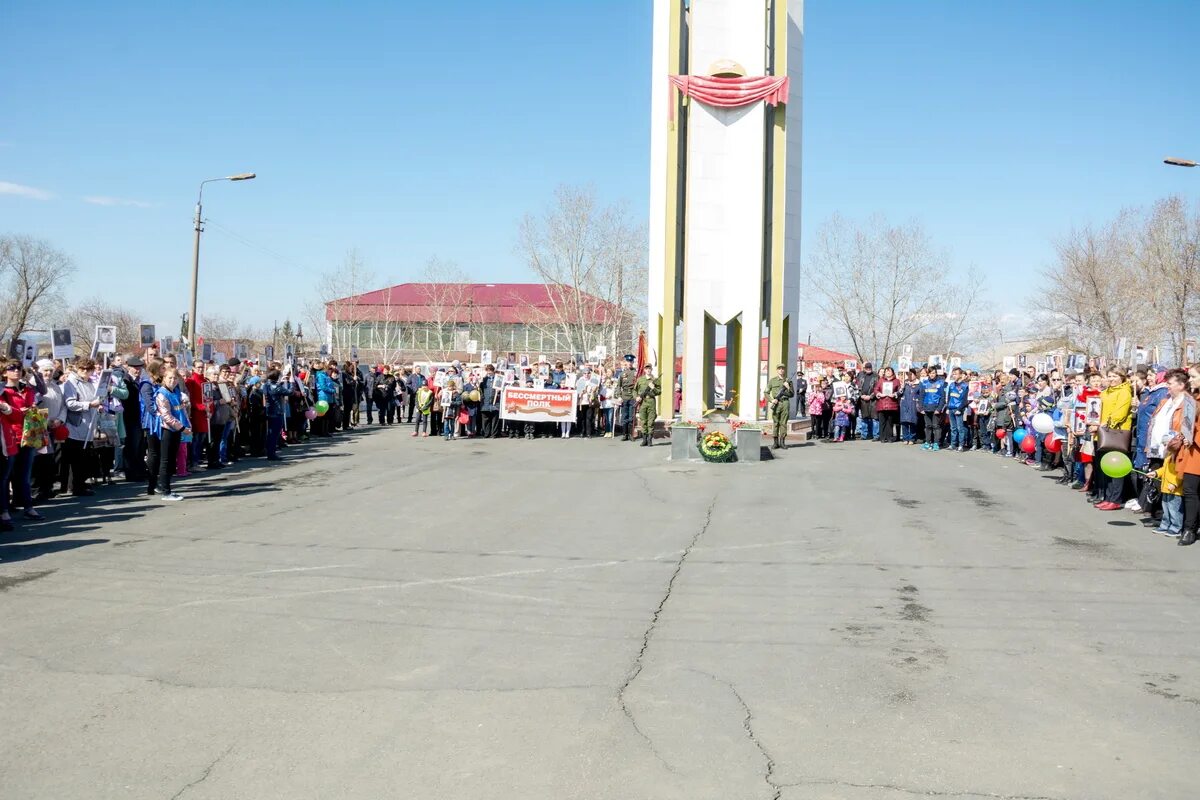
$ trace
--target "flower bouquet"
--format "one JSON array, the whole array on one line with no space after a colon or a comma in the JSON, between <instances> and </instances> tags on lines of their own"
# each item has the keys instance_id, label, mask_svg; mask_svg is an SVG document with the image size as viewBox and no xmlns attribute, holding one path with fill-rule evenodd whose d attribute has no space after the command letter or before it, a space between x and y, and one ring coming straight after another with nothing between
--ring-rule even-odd
<instances>
[{"instance_id":1,"label":"flower bouquet","mask_svg":"<svg viewBox=\"0 0 1200 800\"><path fill-rule=\"evenodd\" d=\"M704 461L716 463L727 463L736 459L736 453L733 444L727 435L718 431L714 431L703 436L699 446L699 451Z\"/></svg>"}]
</instances>

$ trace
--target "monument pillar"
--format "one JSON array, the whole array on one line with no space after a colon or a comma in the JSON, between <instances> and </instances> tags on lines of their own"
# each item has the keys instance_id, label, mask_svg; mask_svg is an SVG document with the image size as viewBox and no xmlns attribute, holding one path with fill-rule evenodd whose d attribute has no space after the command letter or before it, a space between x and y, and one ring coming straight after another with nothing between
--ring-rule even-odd
<instances>
[{"instance_id":1,"label":"monument pillar","mask_svg":"<svg viewBox=\"0 0 1200 800\"><path fill-rule=\"evenodd\" d=\"M755 418L765 379L781 361L794 369L799 291L802 0L692 0L685 9L681 0L655 0L652 77L649 330L657 339L658 370L664 385L659 416L670 419L676 360L681 364L684 417L698 418L712 398L715 347L726 347L724 386L738 390L731 409L742 418ZM725 326L724 342L714 339L715 326ZM768 342L765 362L759 346L764 336Z\"/></svg>"}]
</instances>

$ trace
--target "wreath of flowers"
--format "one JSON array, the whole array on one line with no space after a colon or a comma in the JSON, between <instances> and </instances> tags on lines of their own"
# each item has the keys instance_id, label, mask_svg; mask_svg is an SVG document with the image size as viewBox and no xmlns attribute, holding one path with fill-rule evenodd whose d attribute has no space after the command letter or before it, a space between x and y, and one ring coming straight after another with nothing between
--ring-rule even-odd
<instances>
[{"instance_id":1,"label":"wreath of flowers","mask_svg":"<svg viewBox=\"0 0 1200 800\"><path fill-rule=\"evenodd\" d=\"M723 432L715 431L703 436L699 446L699 452L705 461L717 463L731 462L735 457L735 451L731 440Z\"/></svg>"}]
</instances>

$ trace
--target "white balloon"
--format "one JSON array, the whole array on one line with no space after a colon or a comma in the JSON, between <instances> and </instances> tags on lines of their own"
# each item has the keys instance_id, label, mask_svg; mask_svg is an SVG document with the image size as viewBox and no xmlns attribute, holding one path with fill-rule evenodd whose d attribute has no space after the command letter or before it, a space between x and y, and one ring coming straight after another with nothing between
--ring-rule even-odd
<instances>
[{"instance_id":1,"label":"white balloon","mask_svg":"<svg viewBox=\"0 0 1200 800\"><path fill-rule=\"evenodd\" d=\"M1047 434L1052 432L1054 428L1054 423L1052 417L1043 411L1034 415L1032 422L1033 429L1041 434Z\"/></svg>"}]
</instances>

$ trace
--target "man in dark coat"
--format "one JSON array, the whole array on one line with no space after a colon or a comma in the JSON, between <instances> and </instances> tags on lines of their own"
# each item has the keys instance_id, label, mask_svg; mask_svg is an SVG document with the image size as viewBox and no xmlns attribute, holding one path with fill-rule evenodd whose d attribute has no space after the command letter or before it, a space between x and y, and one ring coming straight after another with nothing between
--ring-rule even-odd
<instances>
[{"instance_id":1,"label":"man in dark coat","mask_svg":"<svg viewBox=\"0 0 1200 800\"><path fill-rule=\"evenodd\" d=\"M499 404L500 398L496 386L495 367L489 364L485 368L485 375L480 384L481 401L480 405L481 423L481 435L485 438L496 438L499 434Z\"/></svg>"},{"instance_id":2,"label":"man in dark coat","mask_svg":"<svg viewBox=\"0 0 1200 800\"><path fill-rule=\"evenodd\" d=\"M395 416L394 398L395 384L395 379L391 372L390 367L384 366L382 372L376 375L373 392L373 399L379 418L379 425L390 424L394 422Z\"/></svg>"},{"instance_id":3,"label":"man in dark coat","mask_svg":"<svg viewBox=\"0 0 1200 800\"><path fill-rule=\"evenodd\" d=\"M343 430L348 430L352 425L352 409L356 408L358 403L356 375L357 371L349 362L345 362L341 373L342 395L342 413L341 426Z\"/></svg>"},{"instance_id":4,"label":"man in dark coat","mask_svg":"<svg viewBox=\"0 0 1200 800\"><path fill-rule=\"evenodd\" d=\"M871 362L865 362L862 370L854 377L854 384L859 396L859 428L862 433L863 440L871 440L875 438L876 428L874 387L876 379Z\"/></svg>"},{"instance_id":5,"label":"man in dark coat","mask_svg":"<svg viewBox=\"0 0 1200 800\"><path fill-rule=\"evenodd\" d=\"M418 389L426 383L425 377L421 372L421 368L415 365L406 377L407 391L407 422L412 423L414 418L414 414L416 395Z\"/></svg>"},{"instance_id":6,"label":"man in dark coat","mask_svg":"<svg viewBox=\"0 0 1200 800\"><path fill-rule=\"evenodd\" d=\"M145 440L142 423L138 377L140 372L144 367L144 361L135 355L126 359L122 379L124 387L128 392L128 399L123 402L123 420L127 438L123 443L123 464L126 482L145 483L147 479L145 461Z\"/></svg>"}]
</instances>

